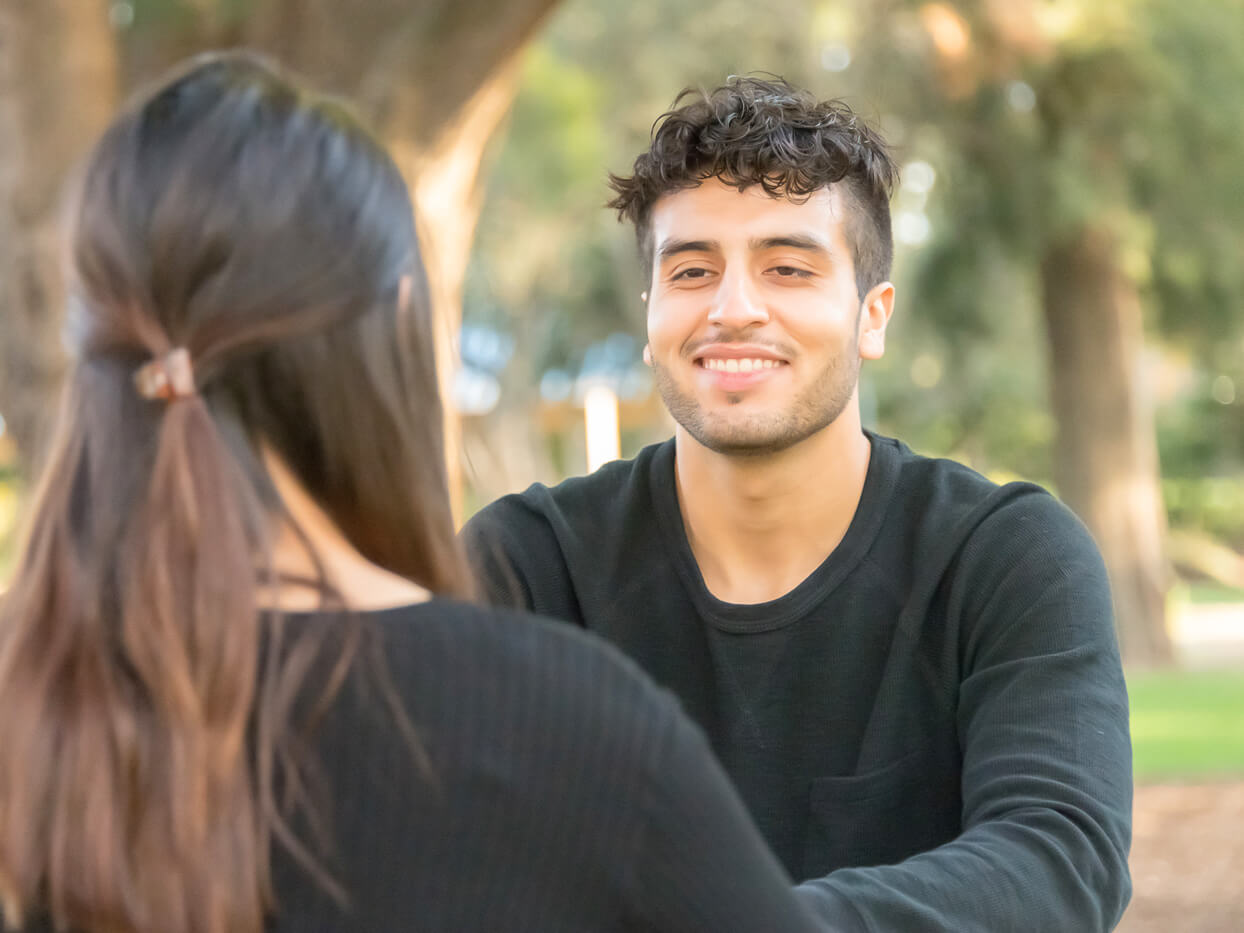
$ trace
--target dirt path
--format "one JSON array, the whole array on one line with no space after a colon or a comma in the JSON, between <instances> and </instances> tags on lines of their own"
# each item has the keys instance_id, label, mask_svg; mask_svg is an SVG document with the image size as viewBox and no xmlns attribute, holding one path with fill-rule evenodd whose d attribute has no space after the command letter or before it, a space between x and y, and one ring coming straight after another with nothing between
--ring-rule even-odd
<instances>
[{"instance_id":1,"label":"dirt path","mask_svg":"<svg viewBox=\"0 0 1244 933\"><path fill-rule=\"evenodd\" d=\"M1194 785L1159 785L1137 788L1134 810L1134 835L1131 859L1134 896L1117 933L1239 933L1244 930L1244 782Z\"/></svg>"}]
</instances>

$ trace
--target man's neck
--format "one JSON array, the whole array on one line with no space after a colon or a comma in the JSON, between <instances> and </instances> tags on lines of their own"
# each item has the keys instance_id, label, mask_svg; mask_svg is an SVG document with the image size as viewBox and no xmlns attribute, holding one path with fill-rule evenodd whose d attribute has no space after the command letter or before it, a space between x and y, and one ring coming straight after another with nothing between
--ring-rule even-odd
<instances>
[{"instance_id":1,"label":"man's neck","mask_svg":"<svg viewBox=\"0 0 1244 933\"><path fill-rule=\"evenodd\" d=\"M831 425L797 445L772 455L745 457L725 455L706 449L679 427L676 436L676 480L679 505L691 548L710 593L727 603L752 604L776 599L793 589L817 568L843 539L859 504L870 459L870 443L861 428L858 413L847 410Z\"/></svg>"}]
</instances>

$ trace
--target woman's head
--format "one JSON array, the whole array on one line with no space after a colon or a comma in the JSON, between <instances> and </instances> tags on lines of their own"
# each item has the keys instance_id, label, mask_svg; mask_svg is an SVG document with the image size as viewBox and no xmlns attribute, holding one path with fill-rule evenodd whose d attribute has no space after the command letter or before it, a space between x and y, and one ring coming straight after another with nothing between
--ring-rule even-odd
<instances>
[{"instance_id":1,"label":"woman's head","mask_svg":"<svg viewBox=\"0 0 1244 933\"><path fill-rule=\"evenodd\" d=\"M70 239L72 301L68 332L81 368L109 374L123 393L129 389L125 372L178 346L188 350L198 390L252 478L260 474L246 445L270 444L366 556L437 590L459 589L460 570L411 552L420 525L408 514L407 499L443 525L450 520L444 487L441 425L428 306L409 196L392 158L337 102L303 91L255 56L235 53L197 59L122 115L105 134L89 161ZM163 417L158 406L146 405L148 419Z\"/></svg>"},{"instance_id":2,"label":"woman's head","mask_svg":"<svg viewBox=\"0 0 1244 933\"><path fill-rule=\"evenodd\" d=\"M0 899L10 923L43 904L61 926L114 933L258 931L268 898L268 849L275 837L301 852L277 799L278 784L298 797L298 768L291 752L294 700L316 645L272 653L261 672L260 636L280 620L260 618L257 585L270 582L272 530L287 516L264 468L264 450L274 451L363 556L436 592L463 593L470 588L450 520L428 305L408 195L392 159L340 105L309 93L256 56L234 53L200 57L135 102L109 128L89 158L72 215L68 339L74 355L55 446L35 500L30 530L10 589L0 601ZM135 383L153 362L179 361L193 388L166 401Z\"/></svg>"}]
</instances>

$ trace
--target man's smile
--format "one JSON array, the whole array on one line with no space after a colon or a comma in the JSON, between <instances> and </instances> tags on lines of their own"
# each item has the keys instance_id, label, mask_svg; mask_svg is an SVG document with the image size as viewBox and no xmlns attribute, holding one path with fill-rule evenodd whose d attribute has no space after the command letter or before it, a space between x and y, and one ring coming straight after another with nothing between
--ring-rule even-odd
<instances>
[{"instance_id":1,"label":"man's smile","mask_svg":"<svg viewBox=\"0 0 1244 933\"><path fill-rule=\"evenodd\" d=\"M777 371L788 367L790 363L766 347L754 345L713 344L696 350L693 360L695 366L706 373L707 380L717 388L728 391L739 391L768 380Z\"/></svg>"}]
</instances>

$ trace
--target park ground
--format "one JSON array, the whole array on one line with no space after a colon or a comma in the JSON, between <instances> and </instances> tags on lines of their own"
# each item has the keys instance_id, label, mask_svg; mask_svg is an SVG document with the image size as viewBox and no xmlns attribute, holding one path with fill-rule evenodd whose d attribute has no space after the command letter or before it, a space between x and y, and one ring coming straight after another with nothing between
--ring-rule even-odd
<instances>
[{"instance_id":1,"label":"park ground","mask_svg":"<svg viewBox=\"0 0 1244 933\"><path fill-rule=\"evenodd\" d=\"M1137 786L1134 811L1134 834L1131 861L1134 896L1117 933L1237 933L1244 930L1244 778L1200 783L1165 783Z\"/></svg>"},{"instance_id":2,"label":"park ground","mask_svg":"<svg viewBox=\"0 0 1244 933\"><path fill-rule=\"evenodd\" d=\"M1184 670L1176 672L1128 672L1137 780L1131 862L1134 890L1133 900L1118 929L1119 933L1237 933L1244 930L1244 602L1191 603L1175 614L1173 632Z\"/></svg>"}]
</instances>

